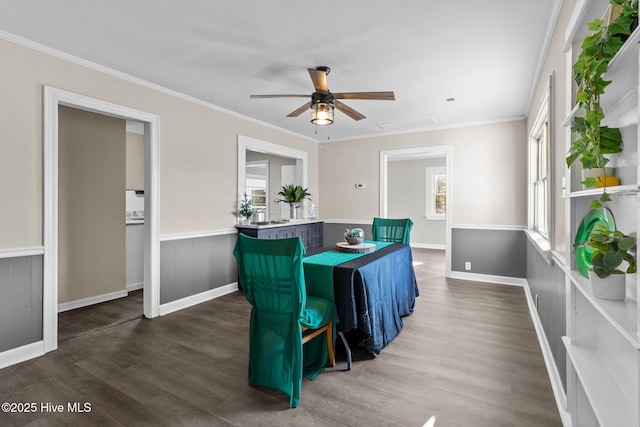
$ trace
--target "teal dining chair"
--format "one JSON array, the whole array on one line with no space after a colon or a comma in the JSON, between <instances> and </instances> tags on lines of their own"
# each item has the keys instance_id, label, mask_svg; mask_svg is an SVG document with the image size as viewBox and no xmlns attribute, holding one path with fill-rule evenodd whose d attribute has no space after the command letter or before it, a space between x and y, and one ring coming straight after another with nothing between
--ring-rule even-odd
<instances>
[{"instance_id":1,"label":"teal dining chair","mask_svg":"<svg viewBox=\"0 0 640 427\"><path fill-rule=\"evenodd\" d=\"M334 342L333 336L334 326L338 319L335 303L327 299L306 295L303 266L304 247L300 238L276 239L259 239L239 234L233 254L238 262L238 275L246 298L252 306L250 320L249 383L277 390L289 397L290 407L297 407L299 402L303 376L313 379L328 365L335 366ZM324 336L326 341L312 339Z\"/></svg>"},{"instance_id":2,"label":"teal dining chair","mask_svg":"<svg viewBox=\"0 0 640 427\"><path fill-rule=\"evenodd\" d=\"M374 241L391 242L409 244L410 242L410 232L413 224L412 220L408 218L398 219L382 218L374 217L372 228L372 240Z\"/></svg>"}]
</instances>

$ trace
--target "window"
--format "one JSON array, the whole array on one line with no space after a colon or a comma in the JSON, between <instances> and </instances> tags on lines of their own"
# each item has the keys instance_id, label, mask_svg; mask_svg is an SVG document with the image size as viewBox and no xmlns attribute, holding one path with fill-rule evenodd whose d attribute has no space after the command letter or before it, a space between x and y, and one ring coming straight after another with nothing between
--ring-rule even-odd
<instances>
[{"instance_id":1,"label":"window","mask_svg":"<svg viewBox=\"0 0 640 427\"><path fill-rule=\"evenodd\" d=\"M426 168L426 187L427 191L426 198L426 218L432 220L444 220L446 213L446 173L445 168L438 167L436 168Z\"/></svg>"},{"instance_id":2,"label":"window","mask_svg":"<svg viewBox=\"0 0 640 427\"><path fill-rule=\"evenodd\" d=\"M550 231L550 139L548 99L545 99L531 132L530 137L529 193L530 215L530 228L537 232L541 235L548 239Z\"/></svg>"}]
</instances>

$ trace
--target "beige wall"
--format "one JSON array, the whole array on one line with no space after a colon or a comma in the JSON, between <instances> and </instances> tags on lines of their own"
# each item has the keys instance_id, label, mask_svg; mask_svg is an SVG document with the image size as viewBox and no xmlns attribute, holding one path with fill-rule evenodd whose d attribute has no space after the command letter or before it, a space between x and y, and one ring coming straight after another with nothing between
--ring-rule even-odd
<instances>
[{"instance_id":1,"label":"beige wall","mask_svg":"<svg viewBox=\"0 0 640 427\"><path fill-rule=\"evenodd\" d=\"M72 108L59 107L59 212L58 302L62 303L125 290L125 197L125 121Z\"/></svg>"},{"instance_id":2,"label":"beige wall","mask_svg":"<svg viewBox=\"0 0 640 427\"><path fill-rule=\"evenodd\" d=\"M54 57L8 41L0 40L0 56L3 66L0 82L0 142L0 169L3 177L0 181L0 199L3 203L0 225L0 248L42 246L42 90L44 84L155 114L160 115L160 234L169 234L213 230L232 227L235 223L237 168L237 135L241 134L258 139L308 152L309 166L309 185L312 192L318 192L318 147L316 142L202 105L180 98Z\"/></svg>"},{"instance_id":3,"label":"beige wall","mask_svg":"<svg viewBox=\"0 0 640 427\"><path fill-rule=\"evenodd\" d=\"M452 192L450 202L453 225L526 226L526 145L525 120L500 123L381 137L320 144L320 190L323 201L321 207L322 217L328 219L370 220L379 214L379 153L383 150L448 145L452 147ZM355 183L366 183L366 189L355 189Z\"/></svg>"},{"instance_id":4,"label":"beige wall","mask_svg":"<svg viewBox=\"0 0 640 427\"><path fill-rule=\"evenodd\" d=\"M531 130L544 97L548 84L550 73L555 72L555 114L553 118L555 125L554 137L555 141L555 147L554 151L555 161L552 172L554 181L555 197L555 212L551 214L555 219L555 249L559 252L564 254L568 249L568 244L566 240L567 226L565 215L565 201L562 197L562 179L567 171L565 160L567 150L565 144L566 128L561 125L566 118L571 107L567 105L566 94L567 90L566 81L567 66L564 48L565 31L568 25L570 16L575 6L576 0L564 0L556 27L551 41L548 54L543 66L528 116L527 125L527 136Z\"/></svg>"},{"instance_id":5,"label":"beige wall","mask_svg":"<svg viewBox=\"0 0 640 427\"><path fill-rule=\"evenodd\" d=\"M130 132L126 132L126 189L131 190L144 190L144 135Z\"/></svg>"}]
</instances>

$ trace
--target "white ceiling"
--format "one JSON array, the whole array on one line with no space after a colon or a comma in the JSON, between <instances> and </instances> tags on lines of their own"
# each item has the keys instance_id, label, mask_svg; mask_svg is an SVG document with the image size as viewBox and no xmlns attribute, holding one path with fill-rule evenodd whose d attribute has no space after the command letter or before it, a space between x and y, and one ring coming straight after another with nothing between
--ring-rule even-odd
<instances>
[{"instance_id":1,"label":"white ceiling","mask_svg":"<svg viewBox=\"0 0 640 427\"><path fill-rule=\"evenodd\" d=\"M434 118L436 128L515 119L525 117L557 5L562 0L400 0L328 0L322 1L280 0L270 1L248 0L148 0L0 0L0 30L238 113L320 141L420 130ZM357 123L337 110L334 125L324 127L312 126L308 112L294 119L285 116L303 104L306 99L249 99L249 94L311 94L314 89L306 68L329 65L328 88L333 92L394 90L396 101L349 100L344 102L368 117ZM392 129L384 130L380 125L392 125ZM444 102L453 96L455 103Z\"/></svg>"}]
</instances>

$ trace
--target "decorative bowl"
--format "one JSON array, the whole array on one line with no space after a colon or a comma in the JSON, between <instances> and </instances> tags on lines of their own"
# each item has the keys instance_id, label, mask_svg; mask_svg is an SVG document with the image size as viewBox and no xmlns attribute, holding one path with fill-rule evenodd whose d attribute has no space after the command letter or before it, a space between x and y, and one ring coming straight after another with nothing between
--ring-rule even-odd
<instances>
[{"instance_id":1,"label":"decorative bowl","mask_svg":"<svg viewBox=\"0 0 640 427\"><path fill-rule=\"evenodd\" d=\"M349 230L348 228L345 232L344 235L346 242L350 244L351 245L358 245L363 243L364 241L364 231L360 228L356 228Z\"/></svg>"}]
</instances>

